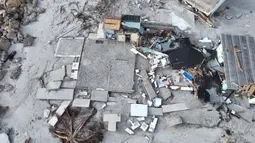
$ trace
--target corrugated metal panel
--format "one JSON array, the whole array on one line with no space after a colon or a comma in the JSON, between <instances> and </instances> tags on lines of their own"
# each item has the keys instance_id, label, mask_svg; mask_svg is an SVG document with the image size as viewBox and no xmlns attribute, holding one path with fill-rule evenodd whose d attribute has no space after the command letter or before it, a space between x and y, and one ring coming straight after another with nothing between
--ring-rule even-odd
<instances>
[{"instance_id":1,"label":"corrugated metal panel","mask_svg":"<svg viewBox=\"0 0 255 143\"><path fill-rule=\"evenodd\" d=\"M228 87L230 89L238 89L238 86L241 86L255 83L255 44L254 39L253 37L245 36L230 35L222 34L221 39L223 47L224 59L224 70ZM235 48L241 51L235 52L233 46L237 47ZM238 66L238 60L239 58L241 68L241 70ZM237 60L236 53L238 57L238 58Z\"/></svg>"},{"instance_id":2,"label":"corrugated metal panel","mask_svg":"<svg viewBox=\"0 0 255 143\"><path fill-rule=\"evenodd\" d=\"M119 19L108 18L104 18L104 29L117 30L121 29L120 28L121 20Z\"/></svg>"},{"instance_id":3,"label":"corrugated metal panel","mask_svg":"<svg viewBox=\"0 0 255 143\"><path fill-rule=\"evenodd\" d=\"M141 17L136 15L122 15L122 16L121 20L125 22L135 22L140 23L141 21Z\"/></svg>"}]
</instances>

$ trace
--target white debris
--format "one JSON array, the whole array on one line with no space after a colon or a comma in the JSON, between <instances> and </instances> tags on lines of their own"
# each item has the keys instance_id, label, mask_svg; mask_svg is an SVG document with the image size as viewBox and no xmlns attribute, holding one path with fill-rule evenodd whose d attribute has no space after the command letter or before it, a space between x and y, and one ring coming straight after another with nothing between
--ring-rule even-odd
<instances>
[{"instance_id":1,"label":"white debris","mask_svg":"<svg viewBox=\"0 0 255 143\"><path fill-rule=\"evenodd\" d=\"M152 122L150 123L149 132L154 132L155 129L158 121L158 118L154 118Z\"/></svg>"},{"instance_id":2,"label":"white debris","mask_svg":"<svg viewBox=\"0 0 255 143\"><path fill-rule=\"evenodd\" d=\"M54 115L48 122L50 125L54 127L58 121L58 119L56 115Z\"/></svg>"},{"instance_id":3,"label":"white debris","mask_svg":"<svg viewBox=\"0 0 255 143\"><path fill-rule=\"evenodd\" d=\"M143 122L140 128L144 131L146 131L148 129L149 125L144 122Z\"/></svg>"},{"instance_id":4,"label":"white debris","mask_svg":"<svg viewBox=\"0 0 255 143\"><path fill-rule=\"evenodd\" d=\"M135 54L137 54L141 56L146 59L148 58L140 52L138 51L134 48L132 48L131 51Z\"/></svg>"},{"instance_id":5,"label":"white debris","mask_svg":"<svg viewBox=\"0 0 255 143\"><path fill-rule=\"evenodd\" d=\"M0 136L0 142L3 143L10 143L8 135L5 133L1 133Z\"/></svg>"},{"instance_id":6,"label":"white debris","mask_svg":"<svg viewBox=\"0 0 255 143\"><path fill-rule=\"evenodd\" d=\"M131 104L131 108L130 112L131 116L146 117L147 117L148 113L148 105L138 104Z\"/></svg>"},{"instance_id":7,"label":"white debris","mask_svg":"<svg viewBox=\"0 0 255 143\"><path fill-rule=\"evenodd\" d=\"M156 107L160 107L162 103L162 99L160 98L154 98L153 101L153 105Z\"/></svg>"},{"instance_id":8,"label":"white debris","mask_svg":"<svg viewBox=\"0 0 255 143\"><path fill-rule=\"evenodd\" d=\"M125 130L128 134L133 135L134 133L131 129L127 128Z\"/></svg>"},{"instance_id":9,"label":"white debris","mask_svg":"<svg viewBox=\"0 0 255 143\"><path fill-rule=\"evenodd\" d=\"M45 109L44 112L44 118L48 118L50 114L51 111L49 109Z\"/></svg>"},{"instance_id":10,"label":"white debris","mask_svg":"<svg viewBox=\"0 0 255 143\"><path fill-rule=\"evenodd\" d=\"M136 123L135 121L131 127L132 130L134 130L140 127L140 124L137 120Z\"/></svg>"},{"instance_id":11,"label":"white debris","mask_svg":"<svg viewBox=\"0 0 255 143\"><path fill-rule=\"evenodd\" d=\"M145 117L144 117L135 118L139 121L144 121L145 119Z\"/></svg>"},{"instance_id":12,"label":"white debris","mask_svg":"<svg viewBox=\"0 0 255 143\"><path fill-rule=\"evenodd\" d=\"M63 101L59 107L56 112L56 115L61 116L62 116L66 109L69 105L71 102L72 101Z\"/></svg>"},{"instance_id":13,"label":"white debris","mask_svg":"<svg viewBox=\"0 0 255 143\"><path fill-rule=\"evenodd\" d=\"M146 94L144 93L141 94L143 98L146 98Z\"/></svg>"},{"instance_id":14,"label":"white debris","mask_svg":"<svg viewBox=\"0 0 255 143\"><path fill-rule=\"evenodd\" d=\"M71 77L69 78L76 79L78 78L78 71L72 71L71 73Z\"/></svg>"},{"instance_id":15,"label":"white debris","mask_svg":"<svg viewBox=\"0 0 255 143\"><path fill-rule=\"evenodd\" d=\"M79 62L74 62L72 65L72 70L78 70L79 66Z\"/></svg>"},{"instance_id":16,"label":"white debris","mask_svg":"<svg viewBox=\"0 0 255 143\"><path fill-rule=\"evenodd\" d=\"M101 108L104 109L107 105L108 104L103 104Z\"/></svg>"},{"instance_id":17,"label":"white debris","mask_svg":"<svg viewBox=\"0 0 255 143\"><path fill-rule=\"evenodd\" d=\"M148 100L147 103L149 107L151 107L153 103L152 101Z\"/></svg>"}]
</instances>

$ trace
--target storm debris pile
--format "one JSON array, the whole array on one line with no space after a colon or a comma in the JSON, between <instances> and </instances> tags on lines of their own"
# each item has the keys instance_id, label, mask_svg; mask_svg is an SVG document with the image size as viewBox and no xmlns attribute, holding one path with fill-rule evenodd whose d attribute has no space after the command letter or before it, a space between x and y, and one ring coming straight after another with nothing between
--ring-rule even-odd
<instances>
[{"instance_id":1,"label":"storm debris pile","mask_svg":"<svg viewBox=\"0 0 255 143\"><path fill-rule=\"evenodd\" d=\"M46 9L37 7L37 0L30 0L32 1L26 0L4 0L6 1L1 1L0 6L0 24L1 28L0 33L0 82L4 77L6 72L5 68L9 66L4 66L5 62L11 61L15 64L19 64L21 62L21 58L19 57L15 57L16 53L16 51L10 51L9 49L13 42L14 43L20 43L24 42L24 46L32 46L34 42L35 37L32 36L28 34L26 34L25 38L24 36L20 30L21 26L21 25L25 25L30 23L36 21L39 14L44 13ZM11 79L17 79L21 73L22 69L20 64L16 68L11 71Z\"/></svg>"}]
</instances>

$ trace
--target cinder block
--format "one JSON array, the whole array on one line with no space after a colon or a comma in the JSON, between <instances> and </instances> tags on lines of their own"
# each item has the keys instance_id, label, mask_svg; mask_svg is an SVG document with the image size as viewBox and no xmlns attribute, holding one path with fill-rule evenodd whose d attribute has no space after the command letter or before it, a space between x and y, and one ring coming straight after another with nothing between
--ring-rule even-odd
<instances>
[{"instance_id":1,"label":"cinder block","mask_svg":"<svg viewBox=\"0 0 255 143\"><path fill-rule=\"evenodd\" d=\"M155 129L158 121L158 118L154 118L152 122L150 123L149 132L154 132Z\"/></svg>"}]
</instances>

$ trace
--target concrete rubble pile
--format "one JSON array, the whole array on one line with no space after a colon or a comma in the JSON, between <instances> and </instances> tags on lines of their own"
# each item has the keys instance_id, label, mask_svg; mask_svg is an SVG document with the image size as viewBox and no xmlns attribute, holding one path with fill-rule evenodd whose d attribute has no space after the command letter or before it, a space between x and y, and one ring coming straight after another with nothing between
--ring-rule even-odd
<instances>
[{"instance_id":1,"label":"concrete rubble pile","mask_svg":"<svg viewBox=\"0 0 255 143\"><path fill-rule=\"evenodd\" d=\"M93 129L95 133L92 139L97 139L102 142L104 127L110 132L119 132L123 131L132 136L139 132L148 133L154 133L158 130L157 126L164 122L163 119L167 117L167 126L174 128L189 122L180 114L198 108L189 106L188 101L183 100L172 100L177 96L184 96L184 94L193 94L196 100L203 104L209 103L211 109L219 114L216 127L221 127L221 123L226 123L235 118L248 122L252 122L243 116L232 106L243 106L236 98L248 98L249 106L255 104L255 77L249 79L247 74L253 73L251 61L241 57L246 55L239 44L233 40L233 44L229 46L228 39L236 39L223 34L216 42L206 37L199 39L194 43L190 40L190 36L179 28L170 24L155 23L144 19L137 15L124 15L116 18L104 18L104 23L99 24L98 32L96 36L69 38L59 38L56 47L55 57L70 61L59 67L46 72L40 78L41 87L37 91L35 99L56 102L59 106L53 104L42 112L50 127L52 135L68 142L71 136L72 142L78 142L79 138L68 129L74 129L75 121L80 122L77 128L77 132L88 133ZM24 42L24 46L31 46L35 37L26 34L25 39L18 39L20 22L16 20L20 17L9 21L8 29L3 29L2 40L7 40L10 47L10 42ZM28 19L22 19L24 24L34 21L37 15L44 11L32 6L32 9L25 6L21 8L22 2L19 7ZM8 55L6 48L0 54L0 61L3 65L7 60L20 61L15 56L15 51ZM197 8L196 13L213 28L215 26L206 18L214 12L206 14ZM11 73L11 79L17 79L22 71L20 63ZM152 4L151 0L146 1L136 1L132 4L137 6L141 9L143 4ZM65 136L59 134L62 126L67 123L71 127L65 129ZM10 31L15 23L17 24L15 36L11 38ZM253 43L245 45L255 45L253 37L243 36L247 41ZM142 59L146 64L136 66L135 62ZM163 7L164 2L158 1L157 8ZM0 87L0 92L7 89L8 85ZM123 88L131 85L133 89L129 91ZM95 122L95 116L100 118L100 122ZM249 54L249 58L255 60L254 55ZM185 4L190 6L192 4L187 0ZM234 54L235 62L230 61ZM241 78L250 82L241 82ZM231 74L232 69L237 75ZM9 84L9 91L13 88ZM0 68L0 81L2 77ZM98 82L92 79L100 79ZM127 80L133 81L128 84ZM79 117L75 115L78 111ZM129 77L123 81L124 77ZM83 120L79 120L81 116Z\"/></svg>"}]
</instances>

